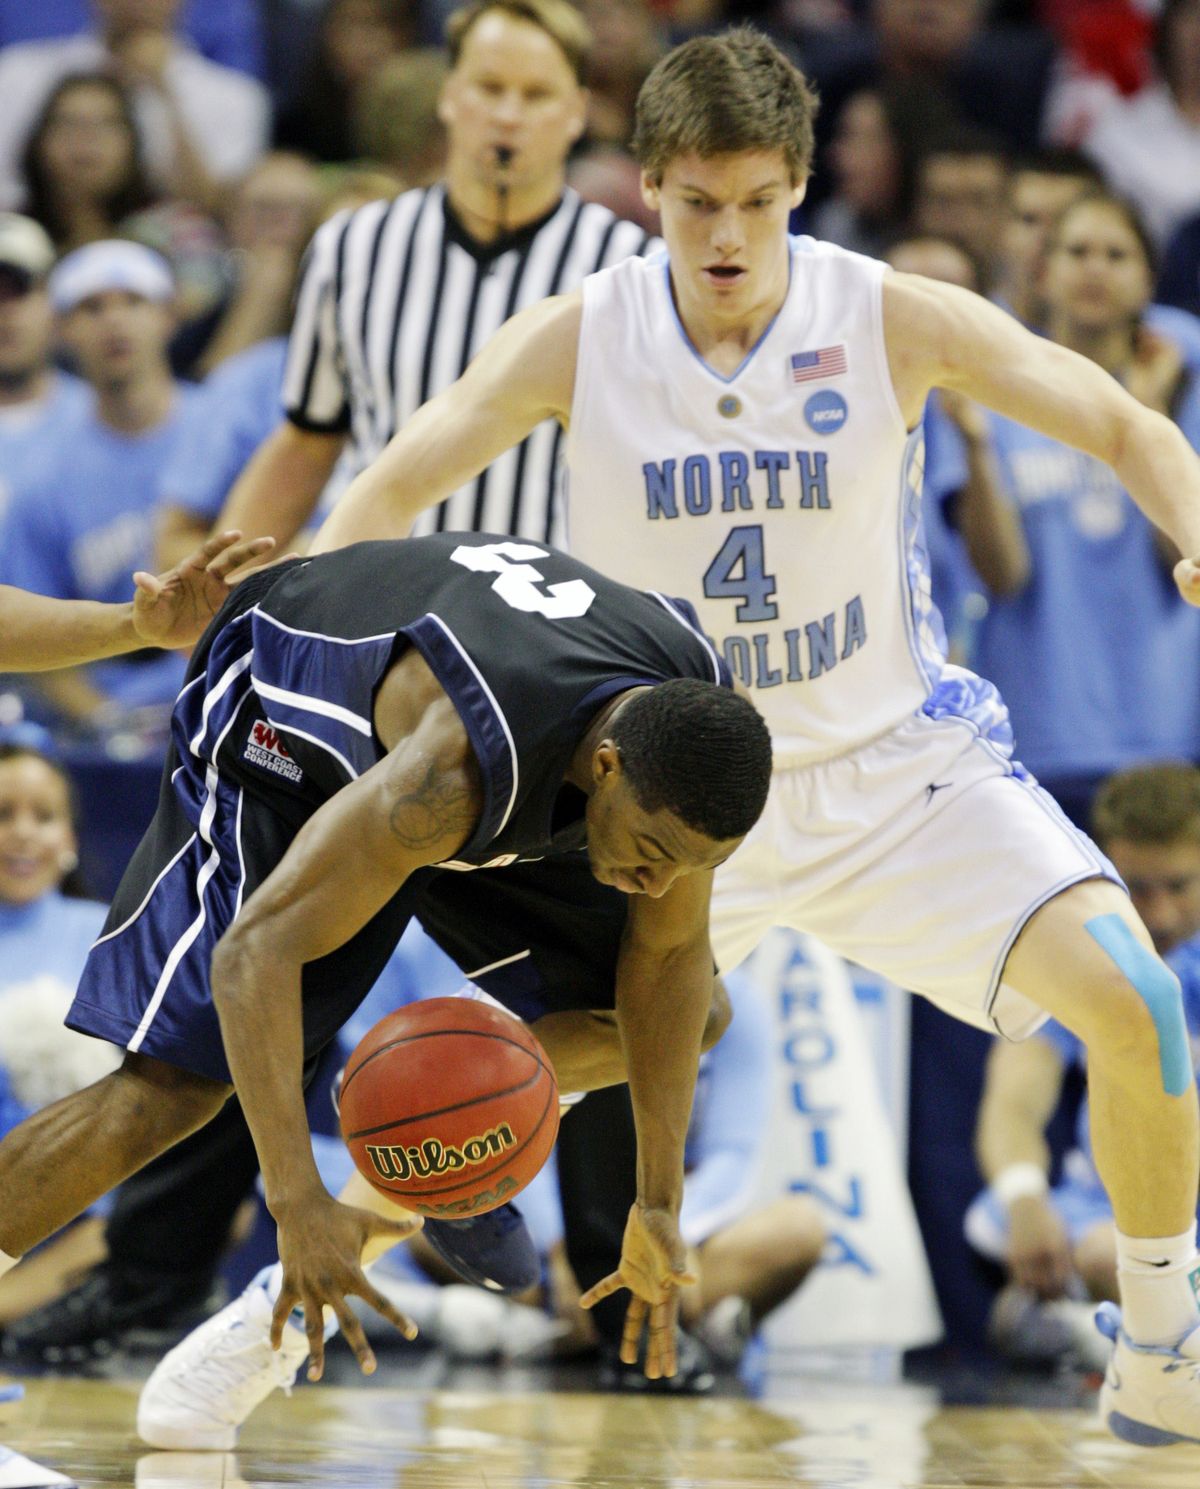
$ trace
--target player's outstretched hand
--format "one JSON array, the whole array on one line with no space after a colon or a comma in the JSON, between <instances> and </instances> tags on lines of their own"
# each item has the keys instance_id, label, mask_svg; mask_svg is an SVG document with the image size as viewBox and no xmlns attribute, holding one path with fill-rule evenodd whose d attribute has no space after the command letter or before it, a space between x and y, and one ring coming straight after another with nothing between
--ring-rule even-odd
<instances>
[{"instance_id":1,"label":"player's outstretched hand","mask_svg":"<svg viewBox=\"0 0 1200 1489\"><path fill-rule=\"evenodd\" d=\"M1014 1201L1009 1210L1010 1234L1008 1266L1013 1282L1047 1300L1065 1295L1073 1269L1069 1239L1061 1217L1044 1195L1026 1195Z\"/></svg>"},{"instance_id":2,"label":"player's outstretched hand","mask_svg":"<svg viewBox=\"0 0 1200 1489\"><path fill-rule=\"evenodd\" d=\"M1183 558L1174 566L1174 578L1182 597L1190 604L1200 607L1200 559Z\"/></svg>"},{"instance_id":3,"label":"player's outstretched hand","mask_svg":"<svg viewBox=\"0 0 1200 1489\"><path fill-rule=\"evenodd\" d=\"M170 648L190 646L198 639L248 565L266 558L276 546L272 537L243 540L239 531L229 531L209 538L198 550L166 573L156 576L140 570L134 576L133 625L139 637L149 645Z\"/></svg>"},{"instance_id":4,"label":"player's outstretched hand","mask_svg":"<svg viewBox=\"0 0 1200 1489\"><path fill-rule=\"evenodd\" d=\"M359 1261L367 1241L379 1235L398 1241L413 1235L424 1224L419 1216L403 1216L394 1220L341 1203L322 1191L297 1207L295 1212L277 1216L279 1253L283 1268L283 1280L272 1318L271 1347L280 1348L283 1327L294 1306L302 1305L310 1351L309 1381L320 1380L324 1364L324 1306L331 1308L364 1374L374 1373L376 1362L361 1325L346 1299L351 1296L361 1297L411 1341L417 1334L416 1325L398 1310L367 1280Z\"/></svg>"},{"instance_id":5,"label":"player's outstretched hand","mask_svg":"<svg viewBox=\"0 0 1200 1489\"><path fill-rule=\"evenodd\" d=\"M646 1207L636 1202L630 1211L623 1238L619 1269L601 1280L579 1298L582 1307L588 1309L623 1287L631 1292L619 1354L624 1364L636 1364L643 1328L648 1330L644 1373L650 1379L674 1376L677 1368L676 1349L676 1326L679 1288L696 1284L697 1276L687 1268L687 1249L679 1232L677 1216L667 1209Z\"/></svg>"}]
</instances>

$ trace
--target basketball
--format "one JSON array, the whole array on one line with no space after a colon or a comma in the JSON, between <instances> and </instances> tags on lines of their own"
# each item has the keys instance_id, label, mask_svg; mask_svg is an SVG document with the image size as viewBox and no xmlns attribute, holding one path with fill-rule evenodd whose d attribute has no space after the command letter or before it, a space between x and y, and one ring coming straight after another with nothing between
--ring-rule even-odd
<instances>
[{"instance_id":1,"label":"basketball","mask_svg":"<svg viewBox=\"0 0 1200 1489\"><path fill-rule=\"evenodd\" d=\"M557 1081L544 1050L527 1026L496 1006L465 998L436 998L406 1006L384 1017L363 1037L346 1065L339 1099L342 1134L359 1172L378 1190L406 1208L431 1218L452 1219L484 1213L514 1198L542 1168L556 1140L559 1116Z\"/></svg>"}]
</instances>

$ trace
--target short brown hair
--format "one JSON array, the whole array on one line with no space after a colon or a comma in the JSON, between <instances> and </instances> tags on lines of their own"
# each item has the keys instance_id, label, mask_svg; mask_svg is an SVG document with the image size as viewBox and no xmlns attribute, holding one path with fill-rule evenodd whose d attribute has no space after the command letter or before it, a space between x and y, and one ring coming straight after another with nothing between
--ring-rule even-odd
<instances>
[{"instance_id":1,"label":"short brown hair","mask_svg":"<svg viewBox=\"0 0 1200 1489\"><path fill-rule=\"evenodd\" d=\"M1135 843L1160 845L1173 844L1185 838L1200 840L1200 770L1188 763L1169 762L1129 768L1111 775L1100 789L1093 805L1091 817L1093 835L1102 847L1116 839Z\"/></svg>"},{"instance_id":2,"label":"short brown hair","mask_svg":"<svg viewBox=\"0 0 1200 1489\"><path fill-rule=\"evenodd\" d=\"M446 23L446 40L451 68L457 66L466 37L477 22L488 13L498 11L534 25L545 32L562 50L579 83L585 82L587 62L592 44L592 35L582 16L568 0L474 0L474 2L452 12Z\"/></svg>"},{"instance_id":3,"label":"short brown hair","mask_svg":"<svg viewBox=\"0 0 1200 1489\"><path fill-rule=\"evenodd\" d=\"M819 100L803 75L768 37L750 26L738 26L715 36L698 36L672 50L657 63L639 92L632 150L645 173L659 181L667 164L678 155L695 153L704 159L727 153L778 148L784 152L793 183L805 180L810 173L814 146L812 129Z\"/></svg>"}]
</instances>

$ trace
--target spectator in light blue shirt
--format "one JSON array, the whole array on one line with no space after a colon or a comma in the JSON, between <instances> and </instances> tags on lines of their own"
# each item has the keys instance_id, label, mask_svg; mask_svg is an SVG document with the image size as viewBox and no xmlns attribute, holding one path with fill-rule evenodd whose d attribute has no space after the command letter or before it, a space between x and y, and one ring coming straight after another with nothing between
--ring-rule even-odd
<instances>
[{"instance_id":1,"label":"spectator in light blue shirt","mask_svg":"<svg viewBox=\"0 0 1200 1489\"><path fill-rule=\"evenodd\" d=\"M0 1137L40 1108L108 1074L120 1060L112 1046L67 1030L62 1023L89 948L104 924L105 906L71 895L78 862L70 782L58 765L30 744L0 741ZM19 1267L0 1283L0 1324L19 1316L66 1286L72 1268L98 1260L105 1250L101 1221L87 1216L39 1250L36 1289L29 1281L30 1269Z\"/></svg>"},{"instance_id":2,"label":"spectator in light blue shirt","mask_svg":"<svg viewBox=\"0 0 1200 1489\"><path fill-rule=\"evenodd\" d=\"M138 244L112 240L89 245L65 257L50 277L50 292L63 338L91 388L87 406L55 430L53 445L33 479L13 498L0 533L0 579L59 598L119 601L127 597L129 571L152 568L152 530L162 468L173 451L197 391L173 380L165 353L172 327L173 278L164 259ZM152 651L38 678L39 692L66 720L77 722L115 721L128 710L151 705L170 706L182 680L184 661L177 655Z\"/></svg>"},{"instance_id":3,"label":"spectator in light blue shirt","mask_svg":"<svg viewBox=\"0 0 1200 1489\"><path fill-rule=\"evenodd\" d=\"M987 415L999 481L989 489L974 482L961 493L960 523L974 566L986 582L989 606L970 665L997 684L1009 707L1020 757L1082 826L1098 782L1112 771L1150 758L1195 758L1200 738L1200 614L1180 600L1170 575L1174 557L1105 465L1069 447L992 414ZM1151 248L1131 209L1117 197L1093 191L1079 198L1060 218L1049 245L1044 280L1049 336L1098 362L1144 403L1173 418L1193 444L1200 448L1200 376L1180 343L1142 323L1154 281Z\"/></svg>"},{"instance_id":4,"label":"spectator in light blue shirt","mask_svg":"<svg viewBox=\"0 0 1200 1489\"><path fill-rule=\"evenodd\" d=\"M55 369L52 363L53 315L45 281L56 255L47 233L29 217L0 213L0 521L13 493L34 477L37 467L54 445L56 428L87 401L83 383Z\"/></svg>"},{"instance_id":5,"label":"spectator in light blue shirt","mask_svg":"<svg viewBox=\"0 0 1200 1489\"><path fill-rule=\"evenodd\" d=\"M161 473L156 553L156 563L172 553L168 568L203 541L215 524L228 493L253 454L283 420L281 391L287 344L286 336L260 342L221 364L201 386L199 398L175 449Z\"/></svg>"}]
</instances>

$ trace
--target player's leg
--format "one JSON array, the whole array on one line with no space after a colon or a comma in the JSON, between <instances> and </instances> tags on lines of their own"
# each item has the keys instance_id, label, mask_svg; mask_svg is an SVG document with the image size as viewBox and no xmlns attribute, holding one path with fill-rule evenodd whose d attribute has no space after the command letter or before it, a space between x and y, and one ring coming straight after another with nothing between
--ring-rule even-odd
<instances>
[{"instance_id":1,"label":"player's leg","mask_svg":"<svg viewBox=\"0 0 1200 1489\"><path fill-rule=\"evenodd\" d=\"M735 1220L699 1245L700 1283L682 1294L681 1307L685 1324L694 1324L725 1298L738 1297L748 1302L752 1325L757 1326L771 1311L789 1299L818 1262L827 1235L816 1205L806 1196L790 1194Z\"/></svg>"},{"instance_id":2,"label":"player's leg","mask_svg":"<svg viewBox=\"0 0 1200 1489\"><path fill-rule=\"evenodd\" d=\"M1123 893L1112 884L1091 880L1063 892L1031 917L1008 958L1004 983L1048 1011L1083 1040L1088 1048L1091 1127L1097 1164L1113 1205L1116 1228L1117 1279L1123 1313L1109 1315L1106 1329L1117 1345L1101 1396L1101 1413L1116 1435L1147 1446L1200 1438L1200 1312L1195 1207L1200 1161L1200 1133L1195 1080L1177 980L1153 952L1151 940Z\"/></svg>"},{"instance_id":3,"label":"player's leg","mask_svg":"<svg viewBox=\"0 0 1200 1489\"><path fill-rule=\"evenodd\" d=\"M229 1085L146 1056L127 1054L120 1068L91 1085L35 1113L0 1141L0 1190L5 1198L0 1220L0 1271L83 1211L136 1170L215 1115L231 1092Z\"/></svg>"},{"instance_id":4,"label":"player's leg","mask_svg":"<svg viewBox=\"0 0 1200 1489\"><path fill-rule=\"evenodd\" d=\"M236 1096L212 1120L117 1187L112 1210L101 1225L105 1250L99 1263L67 1292L25 1313L5 1329L3 1348L6 1355L33 1359L82 1357L98 1349L118 1347L165 1348L207 1317L220 1259L239 1208L254 1195L259 1161Z\"/></svg>"},{"instance_id":5,"label":"player's leg","mask_svg":"<svg viewBox=\"0 0 1200 1489\"><path fill-rule=\"evenodd\" d=\"M550 1013L532 1022L531 1026L549 1057L561 1093L584 1093L627 1082L627 1074L619 1027L613 1009L575 1010ZM719 978L714 977L713 996L708 1018L702 1036L701 1051L711 1050L725 1032L733 1015L728 993Z\"/></svg>"},{"instance_id":6,"label":"player's leg","mask_svg":"<svg viewBox=\"0 0 1200 1489\"><path fill-rule=\"evenodd\" d=\"M1085 1042L1088 1052L1090 1118L1097 1165L1111 1199L1119 1237L1158 1238L1194 1235L1197 1178L1200 1173L1200 1123L1190 1051L1177 981L1153 951L1151 940L1123 892L1108 882L1093 880L1069 888L1041 908L1024 928L1006 962L1003 981L1060 1021ZM1166 1268L1175 1280L1168 1290L1161 1276L1150 1275L1164 1301L1142 1308L1140 1287L1126 1322L1142 1343L1173 1344L1200 1315L1183 1265Z\"/></svg>"},{"instance_id":7,"label":"player's leg","mask_svg":"<svg viewBox=\"0 0 1200 1489\"><path fill-rule=\"evenodd\" d=\"M1119 1297L1116 1230L1111 1220L1096 1225L1079 1238L1073 1252L1075 1267L1091 1298L1097 1301L1116 1301Z\"/></svg>"}]
</instances>

